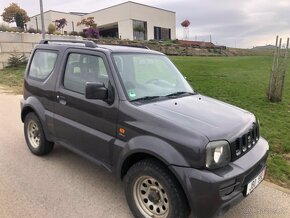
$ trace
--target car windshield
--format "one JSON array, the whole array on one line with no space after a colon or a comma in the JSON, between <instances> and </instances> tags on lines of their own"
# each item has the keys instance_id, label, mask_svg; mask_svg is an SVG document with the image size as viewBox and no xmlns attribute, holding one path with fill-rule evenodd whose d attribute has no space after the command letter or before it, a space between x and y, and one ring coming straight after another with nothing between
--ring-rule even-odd
<instances>
[{"instance_id":1,"label":"car windshield","mask_svg":"<svg viewBox=\"0 0 290 218\"><path fill-rule=\"evenodd\" d=\"M182 75L174 65L167 57L163 55L147 54L125 53L117 53L113 55L115 64L119 73L125 89L130 101L147 100L155 100L173 97L178 97L193 94L193 90Z\"/></svg>"}]
</instances>

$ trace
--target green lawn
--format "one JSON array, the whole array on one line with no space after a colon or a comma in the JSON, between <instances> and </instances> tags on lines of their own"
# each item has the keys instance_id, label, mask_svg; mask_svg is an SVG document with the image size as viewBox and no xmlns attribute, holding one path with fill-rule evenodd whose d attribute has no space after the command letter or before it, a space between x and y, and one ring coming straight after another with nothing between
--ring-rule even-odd
<instances>
[{"instance_id":1,"label":"green lawn","mask_svg":"<svg viewBox=\"0 0 290 218\"><path fill-rule=\"evenodd\" d=\"M290 188L290 95L290 76L288 76L285 84L284 97L282 103L271 103L267 100L266 93L269 81L269 76L272 63L272 58L269 56L252 56L250 57L171 57L172 60L186 77L193 87L195 89L202 94L216 98L248 110L256 114L260 121L261 125L261 133L268 141L270 145L270 155L268 163L268 179L272 180L286 187Z\"/></svg>"},{"instance_id":2,"label":"green lawn","mask_svg":"<svg viewBox=\"0 0 290 218\"><path fill-rule=\"evenodd\" d=\"M2 86L10 88L18 94L22 93L23 80L24 70L25 72L25 67L23 64L22 66L15 68L16 67L6 68L4 70L0 70L0 83Z\"/></svg>"},{"instance_id":3,"label":"green lawn","mask_svg":"<svg viewBox=\"0 0 290 218\"><path fill-rule=\"evenodd\" d=\"M266 91L268 86L270 69L271 69L272 59L270 56L252 56L250 57L170 57L194 88L201 93L230 103L248 110L256 114L260 120L261 126L261 134L269 141L270 147L270 154L268 164L268 179L286 187L290 188L290 77L288 74L285 86L283 102L274 104L269 102L266 97ZM18 68L10 68L0 71L0 83L10 87L17 92L21 92L22 88L22 79L25 66Z\"/></svg>"}]
</instances>

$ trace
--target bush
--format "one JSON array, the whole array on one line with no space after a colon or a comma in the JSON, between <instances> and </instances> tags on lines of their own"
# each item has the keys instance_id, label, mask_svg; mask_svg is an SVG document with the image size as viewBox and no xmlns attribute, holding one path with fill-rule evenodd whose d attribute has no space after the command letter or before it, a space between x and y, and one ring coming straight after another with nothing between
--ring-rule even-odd
<instances>
[{"instance_id":1,"label":"bush","mask_svg":"<svg viewBox=\"0 0 290 218\"><path fill-rule=\"evenodd\" d=\"M86 37L85 33L82 31L78 33L78 35L83 37L84 39Z\"/></svg>"},{"instance_id":2,"label":"bush","mask_svg":"<svg viewBox=\"0 0 290 218\"><path fill-rule=\"evenodd\" d=\"M9 26L5 25L6 24L1 24L0 27L0 31L5 31L3 32L8 31L10 30Z\"/></svg>"},{"instance_id":3,"label":"bush","mask_svg":"<svg viewBox=\"0 0 290 218\"><path fill-rule=\"evenodd\" d=\"M68 35L77 36L79 35L79 33L75 31L72 31L71 33L70 31Z\"/></svg>"},{"instance_id":4,"label":"bush","mask_svg":"<svg viewBox=\"0 0 290 218\"><path fill-rule=\"evenodd\" d=\"M18 27L13 27L9 28L9 31L14 32L23 32L23 29L22 29Z\"/></svg>"},{"instance_id":5,"label":"bush","mask_svg":"<svg viewBox=\"0 0 290 218\"><path fill-rule=\"evenodd\" d=\"M51 24L48 25L48 32L49 34L53 34L56 30L56 29L55 25L51 23Z\"/></svg>"},{"instance_id":6,"label":"bush","mask_svg":"<svg viewBox=\"0 0 290 218\"><path fill-rule=\"evenodd\" d=\"M37 30L31 27L26 31L29 33L42 33L41 32L39 29L38 32L37 31Z\"/></svg>"},{"instance_id":7,"label":"bush","mask_svg":"<svg viewBox=\"0 0 290 218\"><path fill-rule=\"evenodd\" d=\"M8 67L17 67L21 65L27 64L27 60L28 62L27 58L23 55L17 56L19 55L13 54L9 57L8 62Z\"/></svg>"},{"instance_id":8,"label":"bush","mask_svg":"<svg viewBox=\"0 0 290 218\"><path fill-rule=\"evenodd\" d=\"M97 38L98 39L100 37L99 30L94 28L88 28L87 30L86 28L85 35L87 38Z\"/></svg>"}]
</instances>

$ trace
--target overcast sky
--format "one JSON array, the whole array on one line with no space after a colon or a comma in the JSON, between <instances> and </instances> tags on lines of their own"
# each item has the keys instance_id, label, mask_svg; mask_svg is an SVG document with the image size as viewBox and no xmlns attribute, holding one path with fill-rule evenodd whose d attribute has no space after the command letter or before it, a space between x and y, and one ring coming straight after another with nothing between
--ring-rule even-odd
<instances>
[{"instance_id":1,"label":"overcast sky","mask_svg":"<svg viewBox=\"0 0 290 218\"><path fill-rule=\"evenodd\" d=\"M290 35L290 0L162 0L135 0L137 2L174 11L176 12L176 16L177 38L182 39L183 35L183 31L180 24L183 20L187 19L191 22L189 34L192 41L196 38L201 41L209 41L211 34L213 43L234 47L252 48L257 45L274 44L275 38L277 34L285 38ZM49 10L55 10L67 12L75 11L84 12L89 12L97 10L120 3L127 1L122 0L72 0L68 1L62 0L43 0L44 7L44 11ZM3 9L12 2L18 3L22 8L26 10L29 16L32 16L39 13L39 0L1 0L0 13L2 13Z\"/></svg>"}]
</instances>

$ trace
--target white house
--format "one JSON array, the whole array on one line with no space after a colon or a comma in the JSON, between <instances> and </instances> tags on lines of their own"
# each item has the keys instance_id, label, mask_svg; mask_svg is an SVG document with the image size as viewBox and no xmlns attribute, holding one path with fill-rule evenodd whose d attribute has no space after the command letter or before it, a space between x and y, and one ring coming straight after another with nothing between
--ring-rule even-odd
<instances>
[{"instance_id":1,"label":"white house","mask_svg":"<svg viewBox=\"0 0 290 218\"><path fill-rule=\"evenodd\" d=\"M65 34L74 31L80 32L87 28L84 26L77 26L77 23L83 19L89 17L93 17L100 31L100 35L103 37L115 37L132 40L137 39L148 40L153 39L157 40L174 39L176 38L176 16L175 12L129 1L114 6L88 13L84 13L72 12L68 13L50 10L43 13L46 32L50 23L54 24L57 19L65 18L67 20L67 24L63 30ZM27 23L27 28L41 29L41 18L39 14L32 17L30 22Z\"/></svg>"}]
</instances>

